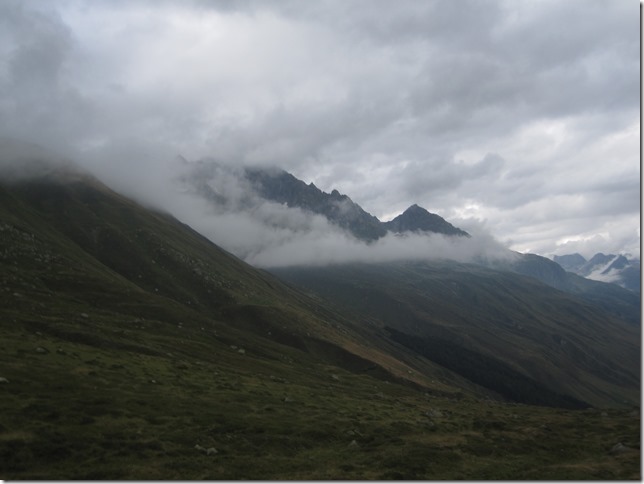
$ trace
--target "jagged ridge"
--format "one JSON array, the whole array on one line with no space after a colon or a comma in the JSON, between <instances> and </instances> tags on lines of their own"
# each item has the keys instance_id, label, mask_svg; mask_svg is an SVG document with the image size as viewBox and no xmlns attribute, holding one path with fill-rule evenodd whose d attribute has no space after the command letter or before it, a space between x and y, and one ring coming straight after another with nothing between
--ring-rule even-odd
<instances>
[{"instance_id":1,"label":"jagged ridge","mask_svg":"<svg viewBox=\"0 0 644 484\"><path fill-rule=\"evenodd\" d=\"M606 282L610 282L632 291L639 293L641 289L640 272L640 261L637 259L631 259L623 255L597 253L589 261L579 254L575 253L561 256L553 255L553 260L560 265L567 271L571 272L588 279Z\"/></svg>"},{"instance_id":2,"label":"jagged ridge","mask_svg":"<svg viewBox=\"0 0 644 484\"><path fill-rule=\"evenodd\" d=\"M372 242L383 237L389 232L401 233L406 232L415 232L438 233L453 236L469 236L466 232L453 226L442 218L414 204L392 221L384 222L366 211L349 197L335 189L328 193L321 190L312 183L307 184L286 171L274 168L245 167L239 171L213 161L202 161L193 163L182 163L187 172L182 178L182 182L187 182L199 195L217 206L225 206L230 201L223 189L218 190L209 183L219 177L231 177L237 183L252 191L261 198L324 216L329 222L341 228L361 241ZM250 208L252 203L247 192L238 202Z\"/></svg>"}]
</instances>

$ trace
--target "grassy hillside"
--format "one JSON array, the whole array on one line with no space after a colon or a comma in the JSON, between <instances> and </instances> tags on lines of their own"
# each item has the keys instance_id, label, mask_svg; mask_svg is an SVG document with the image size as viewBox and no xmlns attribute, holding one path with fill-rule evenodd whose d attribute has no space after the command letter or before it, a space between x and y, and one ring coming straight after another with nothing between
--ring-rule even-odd
<instances>
[{"instance_id":1,"label":"grassy hillside","mask_svg":"<svg viewBox=\"0 0 644 484\"><path fill-rule=\"evenodd\" d=\"M390 339L383 327L338 312L232 257L171 217L146 210L86 177L64 176L0 186L0 479L326 479L639 478L639 413L629 409L566 410L504 403L490 399L494 394Z\"/></svg>"},{"instance_id":2,"label":"grassy hillside","mask_svg":"<svg viewBox=\"0 0 644 484\"><path fill-rule=\"evenodd\" d=\"M275 274L315 293L360 318L388 327L393 339L431 360L508 398L524 402L575 406L585 402L595 405L639 405L639 360L640 354L639 329L615 317L598 306L527 277L508 272L497 271L474 265L443 261L430 263L351 264L316 268L294 268L274 270ZM557 394L573 398L566 403Z\"/></svg>"}]
</instances>

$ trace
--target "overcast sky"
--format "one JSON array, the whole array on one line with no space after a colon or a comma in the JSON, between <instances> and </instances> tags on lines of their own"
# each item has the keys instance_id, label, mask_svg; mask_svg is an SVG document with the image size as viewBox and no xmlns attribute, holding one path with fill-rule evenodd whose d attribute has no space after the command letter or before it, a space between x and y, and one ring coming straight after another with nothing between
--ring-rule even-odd
<instances>
[{"instance_id":1,"label":"overcast sky","mask_svg":"<svg viewBox=\"0 0 644 484\"><path fill-rule=\"evenodd\" d=\"M0 136L30 140L77 159L100 163L123 179L143 181L157 163L182 155L190 161L209 156L226 163L275 164L328 192L335 188L384 221L416 203L463 228L480 224L511 249L548 255L579 252L588 258L598 251L639 255L640 223L640 103L639 3L632 0L471 0L199 1L1 0L0 5Z\"/></svg>"}]
</instances>

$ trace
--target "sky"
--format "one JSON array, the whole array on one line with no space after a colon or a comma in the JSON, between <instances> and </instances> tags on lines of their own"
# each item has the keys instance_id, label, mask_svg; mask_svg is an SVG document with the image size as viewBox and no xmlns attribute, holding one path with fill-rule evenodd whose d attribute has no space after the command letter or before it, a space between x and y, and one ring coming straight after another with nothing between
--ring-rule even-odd
<instances>
[{"instance_id":1,"label":"sky","mask_svg":"<svg viewBox=\"0 0 644 484\"><path fill-rule=\"evenodd\" d=\"M501 244L513 250L550 256L578 252L588 258L597 252L640 254L640 5L632 0L342 0L306 2L295 0L184 1L156 0L1 0L0 5L0 137L33 142L93 167L117 188L154 195L158 188L153 182L178 155L192 162L206 157L231 165L276 165L327 192L336 189L385 222L415 203L465 229L484 228Z\"/></svg>"}]
</instances>

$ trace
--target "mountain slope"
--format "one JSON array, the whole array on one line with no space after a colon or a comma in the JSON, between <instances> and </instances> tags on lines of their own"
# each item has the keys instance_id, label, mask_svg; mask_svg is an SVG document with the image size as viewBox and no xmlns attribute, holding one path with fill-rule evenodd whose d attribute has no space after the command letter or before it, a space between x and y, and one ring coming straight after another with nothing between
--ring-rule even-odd
<instances>
[{"instance_id":1,"label":"mountain slope","mask_svg":"<svg viewBox=\"0 0 644 484\"><path fill-rule=\"evenodd\" d=\"M552 287L582 299L589 303L599 306L610 315L639 327L641 323L641 306L639 296L633 292L613 284L587 279L570 272L566 272L559 264L547 258L533 254L518 254L513 260L501 260L487 261L485 265L496 270L509 271L531 277Z\"/></svg>"},{"instance_id":2,"label":"mountain slope","mask_svg":"<svg viewBox=\"0 0 644 484\"><path fill-rule=\"evenodd\" d=\"M438 395L463 395L463 389L447 383L431 383L422 370L431 375L431 364L410 355L409 366L381 349L392 345L353 331L349 321L226 253L195 232L166 215L150 212L86 177L38 179L0 187L0 292L1 372L0 475L39 478L150 478L173 477L218 478L289 476L294 445L310 448L316 438L331 439L330 456L309 464L305 455L300 456L309 476L333 475L337 435L345 448L341 419L330 414L364 405L377 392L384 403L400 397L424 398L416 388ZM195 446L216 446L226 457L225 464L211 470ZM290 408L304 405L313 407L295 419ZM266 462L254 455L261 450L271 457ZM314 406L323 401L329 410ZM247 465L252 454L255 466Z\"/></svg>"},{"instance_id":3,"label":"mountain slope","mask_svg":"<svg viewBox=\"0 0 644 484\"><path fill-rule=\"evenodd\" d=\"M309 345L317 348L324 341L339 347L336 352L348 347L359 353L355 359L363 358L367 352L355 343L363 338L346 326L341 333L335 328L340 324L351 325L339 315L333 314L285 286L273 277L243 263L169 216L144 210L91 179L59 183L48 180L36 180L3 189L0 195L3 205L4 234L17 238L23 237L30 242L22 247L15 244L5 248L5 260L28 264L29 276L39 282L41 290L64 294L74 290L74 297L92 305L141 310L148 316L166 316L167 309L158 310L154 308L167 306L176 312L187 312L198 319L231 320L244 329L263 333L264 338L304 349ZM393 363L393 373L406 374L407 366ZM13 277L26 277L24 266ZM54 260L56 265L39 263ZM52 251L52 247L59 248L63 253ZM378 350L374 349L370 356L375 356Z\"/></svg>"},{"instance_id":4,"label":"mountain slope","mask_svg":"<svg viewBox=\"0 0 644 484\"><path fill-rule=\"evenodd\" d=\"M393 338L436 362L505 396L534 404L534 393L553 404L561 404L555 395L547 398L545 390L595 404L620 404L637 402L639 397L639 330L590 303L547 286L533 279L508 272L493 271L480 266L443 261L371 265L357 264L319 268L272 269L275 274L324 297L343 308L391 329ZM524 395L517 395L498 380L508 380L510 373L515 381L514 387L521 385L531 386ZM461 362L465 358L477 363L464 367ZM479 374L475 374L472 367L477 365ZM447 348L451 348L446 354L439 353Z\"/></svg>"}]
</instances>

